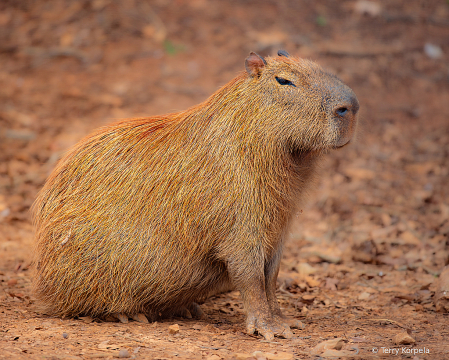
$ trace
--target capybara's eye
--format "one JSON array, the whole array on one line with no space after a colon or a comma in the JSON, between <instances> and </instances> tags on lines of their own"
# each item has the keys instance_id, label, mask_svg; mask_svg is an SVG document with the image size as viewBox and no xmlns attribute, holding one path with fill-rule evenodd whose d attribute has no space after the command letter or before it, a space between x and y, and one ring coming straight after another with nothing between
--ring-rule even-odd
<instances>
[{"instance_id":1,"label":"capybara's eye","mask_svg":"<svg viewBox=\"0 0 449 360\"><path fill-rule=\"evenodd\" d=\"M275 78L280 85L290 85L296 87L294 83L289 80L283 78L275 77Z\"/></svg>"},{"instance_id":2,"label":"capybara's eye","mask_svg":"<svg viewBox=\"0 0 449 360\"><path fill-rule=\"evenodd\" d=\"M338 108L336 111L336 113L340 116L345 116L348 111L349 110L345 107L340 107L342 108Z\"/></svg>"}]
</instances>

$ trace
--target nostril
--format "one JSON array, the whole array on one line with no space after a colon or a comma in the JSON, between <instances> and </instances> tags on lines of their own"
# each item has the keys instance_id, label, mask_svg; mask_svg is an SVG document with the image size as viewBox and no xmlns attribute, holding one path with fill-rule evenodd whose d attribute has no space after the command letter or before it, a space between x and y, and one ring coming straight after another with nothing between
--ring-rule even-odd
<instances>
[{"instance_id":1,"label":"nostril","mask_svg":"<svg viewBox=\"0 0 449 360\"><path fill-rule=\"evenodd\" d=\"M336 110L336 114L340 116L345 116L348 112L349 111L348 108L344 107L341 107Z\"/></svg>"}]
</instances>

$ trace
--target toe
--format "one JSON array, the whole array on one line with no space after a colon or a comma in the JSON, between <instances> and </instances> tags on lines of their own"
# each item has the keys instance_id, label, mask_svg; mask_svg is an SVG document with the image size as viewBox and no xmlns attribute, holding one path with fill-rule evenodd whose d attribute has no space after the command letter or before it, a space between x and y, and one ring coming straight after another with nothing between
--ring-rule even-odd
<instances>
[{"instance_id":1,"label":"toe","mask_svg":"<svg viewBox=\"0 0 449 360\"><path fill-rule=\"evenodd\" d=\"M286 327L280 336L286 339L291 339L293 336L293 334L291 330L287 327Z\"/></svg>"},{"instance_id":2,"label":"toe","mask_svg":"<svg viewBox=\"0 0 449 360\"><path fill-rule=\"evenodd\" d=\"M137 313L139 314L132 315L131 318L136 321L138 322L145 323L149 323L149 322L146 316L142 313Z\"/></svg>"},{"instance_id":3,"label":"toe","mask_svg":"<svg viewBox=\"0 0 449 360\"><path fill-rule=\"evenodd\" d=\"M254 324L247 324L246 328L247 332L247 334L251 335L254 334L256 329Z\"/></svg>"},{"instance_id":4,"label":"toe","mask_svg":"<svg viewBox=\"0 0 449 360\"><path fill-rule=\"evenodd\" d=\"M128 316L122 313L118 313L113 315L122 323L126 323L124 324L128 323Z\"/></svg>"},{"instance_id":5,"label":"toe","mask_svg":"<svg viewBox=\"0 0 449 360\"><path fill-rule=\"evenodd\" d=\"M273 331L272 331L268 329L262 329L257 331L264 337L266 341L273 341L274 339L274 335Z\"/></svg>"},{"instance_id":6,"label":"toe","mask_svg":"<svg viewBox=\"0 0 449 360\"><path fill-rule=\"evenodd\" d=\"M299 329L301 330L305 328L305 324L300 321L296 319L289 319L287 322L287 324L291 327L289 328Z\"/></svg>"},{"instance_id":7,"label":"toe","mask_svg":"<svg viewBox=\"0 0 449 360\"><path fill-rule=\"evenodd\" d=\"M203 319L207 319L207 317L206 315L201 308L197 303L193 302L189 308L190 311L192 315L195 319L199 319L199 320Z\"/></svg>"},{"instance_id":8,"label":"toe","mask_svg":"<svg viewBox=\"0 0 449 360\"><path fill-rule=\"evenodd\" d=\"M256 329L256 319L253 317L249 317L247 318L246 327L247 333L251 335L255 333Z\"/></svg>"}]
</instances>

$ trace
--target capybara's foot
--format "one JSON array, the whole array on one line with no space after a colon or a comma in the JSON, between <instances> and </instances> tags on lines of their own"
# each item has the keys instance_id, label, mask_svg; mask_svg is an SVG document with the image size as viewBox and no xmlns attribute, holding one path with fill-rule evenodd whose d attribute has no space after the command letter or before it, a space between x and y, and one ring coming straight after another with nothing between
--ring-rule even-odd
<instances>
[{"instance_id":1,"label":"capybara's foot","mask_svg":"<svg viewBox=\"0 0 449 360\"><path fill-rule=\"evenodd\" d=\"M289 326L278 319L280 318L272 317L268 318L270 319L257 318L254 316L248 316L247 323L247 330L248 334L254 334L256 331L264 337L268 341L273 341L275 336L284 338L289 339L293 337L293 333L291 331Z\"/></svg>"},{"instance_id":2,"label":"capybara's foot","mask_svg":"<svg viewBox=\"0 0 449 360\"><path fill-rule=\"evenodd\" d=\"M130 317L134 320L138 322L145 323L149 323L149 321L147 317L142 313L138 313L138 314L133 315Z\"/></svg>"},{"instance_id":3,"label":"capybara's foot","mask_svg":"<svg viewBox=\"0 0 449 360\"><path fill-rule=\"evenodd\" d=\"M128 315L121 313L116 313L109 316L104 320L109 321L119 320L122 323L127 324L129 320ZM138 314L129 315L130 318L138 322L143 323L149 323L149 321L146 315L142 313L136 313Z\"/></svg>"},{"instance_id":4,"label":"capybara's foot","mask_svg":"<svg viewBox=\"0 0 449 360\"><path fill-rule=\"evenodd\" d=\"M188 308L190 312L193 317L194 318L198 320L203 320L207 318L206 314L204 312L201 308L200 305L195 302L192 302L192 304L190 304Z\"/></svg>"},{"instance_id":5,"label":"capybara's foot","mask_svg":"<svg viewBox=\"0 0 449 360\"><path fill-rule=\"evenodd\" d=\"M128 323L128 316L125 314L121 313L117 313L112 315L120 321L120 322L125 324Z\"/></svg>"}]
</instances>

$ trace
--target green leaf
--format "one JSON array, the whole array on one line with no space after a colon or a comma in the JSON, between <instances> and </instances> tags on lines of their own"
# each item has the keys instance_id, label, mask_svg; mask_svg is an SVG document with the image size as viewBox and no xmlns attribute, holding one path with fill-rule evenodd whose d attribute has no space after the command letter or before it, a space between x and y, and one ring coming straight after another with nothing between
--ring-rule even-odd
<instances>
[{"instance_id":1,"label":"green leaf","mask_svg":"<svg viewBox=\"0 0 449 360\"><path fill-rule=\"evenodd\" d=\"M184 51L184 46L175 44L169 40L165 40L163 44L164 51L168 54L168 55L173 56L180 52Z\"/></svg>"},{"instance_id":2,"label":"green leaf","mask_svg":"<svg viewBox=\"0 0 449 360\"><path fill-rule=\"evenodd\" d=\"M317 25L318 25L323 27L327 25L327 20L324 16L320 15L316 17L316 21Z\"/></svg>"}]
</instances>

